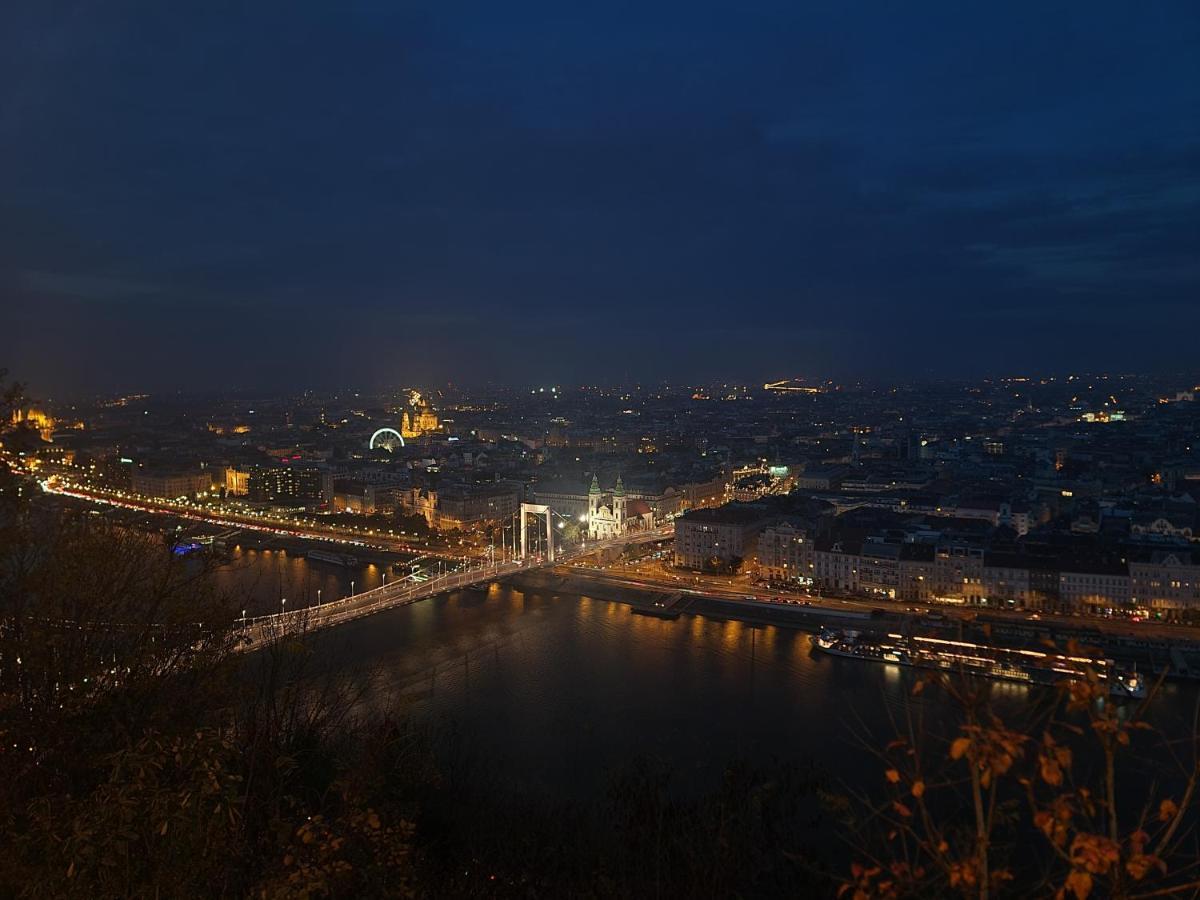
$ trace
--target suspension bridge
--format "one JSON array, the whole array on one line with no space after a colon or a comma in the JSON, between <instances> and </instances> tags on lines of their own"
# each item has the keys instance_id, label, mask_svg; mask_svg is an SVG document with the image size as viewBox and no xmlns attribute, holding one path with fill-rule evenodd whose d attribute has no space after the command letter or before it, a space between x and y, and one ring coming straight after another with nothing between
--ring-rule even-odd
<instances>
[{"instance_id":1,"label":"suspension bridge","mask_svg":"<svg viewBox=\"0 0 1200 900\"><path fill-rule=\"evenodd\" d=\"M479 560L422 580L407 578L323 604L266 615L239 619L243 636L242 647L249 650L269 639L292 633L309 632L337 625L393 608L407 605L447 592L464 589L521 572L551 567L611 548L663 540L673 535L673 525L669 524L652 530L637 532L599 541L587 541L570 547L554 549L542 555L524 554L518 558L495 561Z\"/></svg>"}]
</instances>

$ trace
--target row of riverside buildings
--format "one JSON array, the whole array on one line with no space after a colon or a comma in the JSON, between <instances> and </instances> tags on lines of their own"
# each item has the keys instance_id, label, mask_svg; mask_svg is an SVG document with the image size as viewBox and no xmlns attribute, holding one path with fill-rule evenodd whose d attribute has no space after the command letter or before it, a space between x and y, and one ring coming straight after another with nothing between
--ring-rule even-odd
<instances>
[{"instance_id":1,"label":"row of riverside buildings","mask_svg":"<svg viewBox=\"0 0 1200 900\"><path fill-rule=\"evenodd\" d=\"M1200 555L1185 544L1127 545L1096 553L1009 540L996 548L934 535L928 540L889 540L878 537L839 539L823 530L771 515L754 504L731 504L721 508L692 511L676 521L675 565L694 570L712 569L720 561L742 559L744 568L774 585L807 589L832 595L918 603L943 603L995 608L1108 614L1137 612L1175 620L1200 614Z\"/></svg>"}]
</instances>

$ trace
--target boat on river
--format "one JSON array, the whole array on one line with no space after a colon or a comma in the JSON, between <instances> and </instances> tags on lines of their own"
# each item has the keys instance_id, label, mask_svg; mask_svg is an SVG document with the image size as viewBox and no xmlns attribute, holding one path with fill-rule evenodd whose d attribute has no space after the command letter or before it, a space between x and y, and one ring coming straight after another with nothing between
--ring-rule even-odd
<instances>
[{"instance_id":1,"label":"boat on river","mask_svg":"<svg viewBox=\"0 0 1200 900\"><path fill-rule=\"evenodd\" d=\"M1050 686L1065 680L1086 678L1092 672L1108 685L1111 696L1135 698L1146 697L1147 681L1134 670L1118 666L1113 660L1039 650L989 645L938 637L892 633L875 635L852 630L824 628L811 639L815 648L832 656L955 672L1013 682Z\"/></svg>"},{"instance_id":2,"label":"boat on river","mask_svg":"<svg viewBox=\"0 0 1200 900\"><path fill-rule=\"evenodd\" d=\"M319 549L308 550L306 554L307 559L348 567L356 567L360 564L358 558L352 554L340 553Z\"/></svg>"}]
</instances>

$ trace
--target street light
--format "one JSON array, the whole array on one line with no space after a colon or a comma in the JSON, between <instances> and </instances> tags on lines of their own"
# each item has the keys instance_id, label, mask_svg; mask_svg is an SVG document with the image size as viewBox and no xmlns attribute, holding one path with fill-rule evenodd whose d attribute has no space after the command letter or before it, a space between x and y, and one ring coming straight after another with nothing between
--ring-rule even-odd
<instances>
[{"instance_id":1,"label":"street light","mask_svg":"<svg viewBox=\"0 0 1200 900\"><path fill-rule=\"evenodd\" d=\"M287 599L285 598L281 598L281 612L285 612L286 610L286 605Z\"/></svg>"},{"instance_id":2,"label":"street light","mask_svg":"<svg viewBox=\"0 0 1200 900\"><path fill-rule=\"evenodd\" d=\"M355 583L353 580L350 582L351 588L350 596L354 596L355 590Z\"/></svg>"},{"instance_id":3,"label":"street light","mask_svg":"<svg viewBox=\"0 0 1200 900\"><path fill-rule=\"evenodd\" d=\"M319 609L321 602L321 595L322 591L319 587L317 590L317 605Z\"/></svg>"}]
</instances>

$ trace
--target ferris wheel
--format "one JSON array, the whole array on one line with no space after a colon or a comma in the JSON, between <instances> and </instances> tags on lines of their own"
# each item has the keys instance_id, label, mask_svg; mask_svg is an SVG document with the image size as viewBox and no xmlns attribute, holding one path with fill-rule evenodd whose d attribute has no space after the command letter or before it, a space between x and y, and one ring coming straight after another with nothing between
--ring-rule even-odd
<instances>
[{"instance_id":1,"label":"ferris wheel","mask_svg":"<svg viewBox=\"0 0 1200 900\"><path fill-rule=\"evenodd\" d=\"M369 441L369 450L382 449L392 452L398 447L404 448L405 443L400 433L394 429L389 427L383 427L374 432Z\"/></svg>"}]
</instances>

